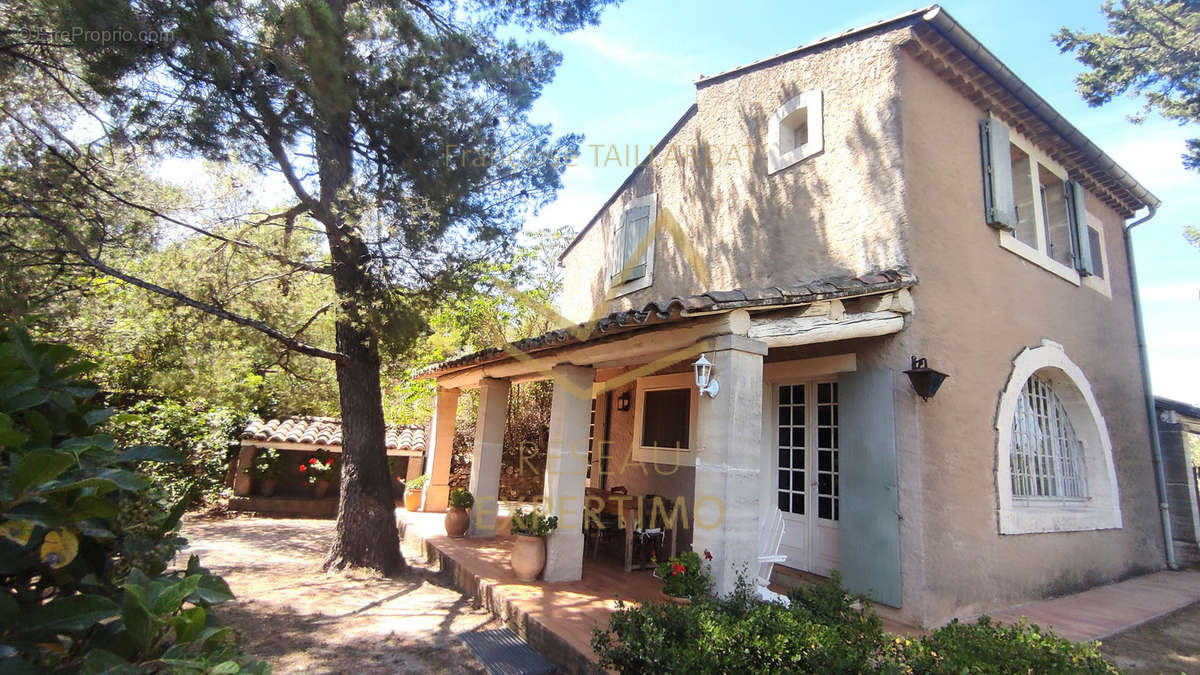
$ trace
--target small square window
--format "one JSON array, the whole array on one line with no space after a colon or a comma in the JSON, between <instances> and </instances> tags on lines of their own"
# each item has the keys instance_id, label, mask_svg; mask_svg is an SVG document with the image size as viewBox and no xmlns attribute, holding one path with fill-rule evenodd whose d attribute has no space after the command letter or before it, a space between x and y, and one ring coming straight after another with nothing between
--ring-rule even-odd
<instances>
[{"instance_id":1,"label":"small square window","mask_svg":"<svg viewBox=\"0 0 1200 675\"><path fill-rule=\"evenodd\" d=\"M691 389L667 389L646 391L643 402L644 408L643 414L642 447L685 449L689 448L689 420Z\"/></svg>"},{"instance_id":2,"label":"small square window","mask_svg":"<svg viewBox=\"0 0 1200 675\"><path fill-rule=\"evenodd\" d=\"M823 151L823 102L821 90L808 90L791 99L778 108L769 118L767 126L768 174L774 174Z\"/></svg>"}]
</instances>

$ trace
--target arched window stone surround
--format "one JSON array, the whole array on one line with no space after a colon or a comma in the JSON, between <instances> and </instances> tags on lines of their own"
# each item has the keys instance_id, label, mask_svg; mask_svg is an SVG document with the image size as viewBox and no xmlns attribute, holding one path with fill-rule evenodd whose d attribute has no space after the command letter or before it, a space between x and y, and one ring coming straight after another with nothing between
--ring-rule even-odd
<instances>
[{"instance_id":1,"label":"arched window stone surround","mask_svg":"<svg viewBox=\"0 0 1200 675\"><path fill-rule=\"evenodd\" d=\"M998 436L996 482L999 507L999 533L1010 534L1118 529L1123 526L1110 437L1090 384L1080 368L1067 356L1062 345L1043 339L1041 346L1025 349L1014 359L1012 372L1000 398L996 422ZM1027 380L1036 373L1049 381L1066 409L1082 446L1088 497L1083 500L1038 499L1013 497L1010 467L1010 456L1014 417L1018 401Z\"/></svg>"}]
</instances>

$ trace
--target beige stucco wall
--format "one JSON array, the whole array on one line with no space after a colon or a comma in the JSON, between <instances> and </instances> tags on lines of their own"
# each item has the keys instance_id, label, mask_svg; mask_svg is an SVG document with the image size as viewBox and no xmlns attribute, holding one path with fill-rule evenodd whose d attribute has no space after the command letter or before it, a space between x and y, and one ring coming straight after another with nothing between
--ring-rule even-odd
<instances>
[{"instance_id":1,"label":"beige stucco wall","mask_svg":"<svg viewBox=\"0 0 1200 675\"><path fill-rule=\"evenodd\" d=\"M581 322L598 307L615 310L644 306L647 302L711 290L768 286L837 275L854 275L905 264L898 105L896 97L896 45L904 33L890 33L820 50L698 87L696 113L685 120L660 154L600 216L564 259L566 287L562 304L565 316ZM666 231L656 234L653 285L605 304L609 233L631 199L657 192L659 213L671 212L699 253L698 261L690 261ZM823 91L824 151L768 177L766 153L767 120L779 106L810 88ZM711 147L710 162L696 160L696 147ZM693 262L704 268L698 276Z\"/></svg>"},{"instance_id":2,"label":"beige stucco wall","mask_svg":"<svg viewBox=\"0 0 1200 675\"><path fill-rule=\"evenodd\" d=\"M900 69L904 176L911 233L911 261L921 285L914 291L918 313L909 331L914 350L951 376L935 399L911 406L920 438L923 471L925 616L932 623L1038 597L1061 593L1163 566L1164 557L1155 493L1120 215L1089 194L1086 208L1102 219L1112 297L1073 284L999 247L996 232L984 224L977 122L986 114L916 61L904 55ZM1050 534L998 535L995 419L1000 391L1006 386L1014 357L1025 347L1037 347L1043 338L1059 342L1088 378L1110 432L1124 518L1124 529Z\"/></svg>"}]
</instances>

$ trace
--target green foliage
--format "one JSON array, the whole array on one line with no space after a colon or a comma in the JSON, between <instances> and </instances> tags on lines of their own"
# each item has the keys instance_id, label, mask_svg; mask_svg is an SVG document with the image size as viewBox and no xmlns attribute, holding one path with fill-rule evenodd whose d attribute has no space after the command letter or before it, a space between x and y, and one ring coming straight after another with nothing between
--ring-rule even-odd
<instances>
[{"instance_id":1,"label":"green foliage","mask_svg":"<svg viewBox=\"0 0 1200 675\"><path fill-rule=\"evenodd\" d=\"M232 597L224 581L202 569L194 555L186 570L165 574L165 566L183 542L176 532L187 501L170 503L138 471L148 463L180 462L180 454L161 446L138 446L122 450L111 436L98 432L98 426L114 414L89 402L96 389L78 378L92 367L77 360L74 351L59 345L34 343L22 329L8 326L0 341L0 556L0 669L9 672L60 670L67 672L131 672L170 670L177 672L265 672L265 665L241 657L232 630L221 627L207 609Z\"/></svg>"},{"instance_id":2,"label":"green foliage","mask_svg":"<svg viewBox=\"0 0 1200 675\"><path fill-rule=\"evenodd\" d=\"M602 667L624 673L671 672L728 672L751 673L799 672L830 673L1116 673L1116 669L1099 655L1096 644L1076 644L1023 623L1012 626L997 626L984 619L973 625L953 623L921 638L894 638L882 631L880 619L865 604L865 599L847 593L836 573L830 582L791 590L789 606L757 600L750 584L741 578L734 593L723 599L708 599L688 605L651 602L636 607L620 603L606 630L595 630L591 642Z\"/></svg>"},{"instance_id":3,"label":"green foliage","mask_svg":"<svg viewBox=\"0 0 1200 675\"><path fill-rule=\"evenodd\" d=\"M1024 619L1013 625L994 624L985 615L977 623L965 624L955 620L919 640L895 640L897 660L916 672L949 674L987 672L1036 673L1119 673L1118 669L1101 655L1097 643L1075 643L1029 623Z\"/></svg>"},{"instance_id":4,"label":"green foliage","mask_svg":"<svg viewBox=\"0 0 1200 675\"><path fill-rule=\"evenodd\" d=\"M190 492L202 503L211 504L229 492L224 482L231 446L236 444L246 416L226 406L210 405L203 401L182 401L164 399L138 402L111 418L107 427L120 445L129 447L149 445L167 447L176 451L183 460L178 463L153 465L143 470L144 474L174 502Z\"/></svg>"},{"instance_id":5,"label":"green foliage","mask_svg":"<svg viewBox=\"0 0 1200 675\"><path fill-rule=\"evenodd\" d=\"M298 470L304 477L305 483L311 487L322 481L331 481L335 476L334 469L335 461L328 450L320 447L314 454L299 465Z\"/></svg>"},{"instance_id":6,"label":"green foliage","mask_svg":"<svg viewBox=\"0 0 1200 675\"><path fill-rule=\"evenodd\" d=\"M546 536L558 528L558 516L546 516L542 509L521 509L512 514L510 524L510 533L531 536Z\"/></svg>"},{"instance_id":7,"label":"green foliage","mask_svg":"<svg viewBox=\"0 0 1200 675\"><path fill-rule=\"evenodd\" d=\"M430 478L429 474L423 474L416 477L409 479L405 482L406 490L413 491L418 491L423 490Z\"/></svg>"},{"instance_id":8,"label":"green foliage","mask_svg":"<svg viewBox=\"0 0 1200 675\"><path fill-rule=\"evenodd\" d=\"M450 491L448 502L450 507L465 509L469 509L473 507L475 500L474 496L467 490L460 488L455 488Z\"/></svg>"},{"instance_id":9,"label":"green foliage","mask_svg":"<svg viewBox=\"0 0 1200 675\"><path fill-rule=\"evenodd\" d=\"M701 556L693 551L686 551L665 561L659 562L656 567L655 576L664 582L663 592L672 597L698 599L706 597L711 589L711 565L701 560ZM705 560L711 560L711 554L706 550L704 554Z\"/></svg>"},{"instance_id":10,"label":"green foliage","mask_svg":"<svg viewBox=\"0 0 1200 675\"><path fill-rule=\"evenodd\" d=\"M261 449L256 452L252 465L243 470L249 475L258 479L276 479L281 478L285 469L286 457L276 449Z\"/></svg>"},{"instance_id":11,"label":"green foliage","mask_svg":"<svg viewBox=\"0 0 1200 675\"><path fill-rule=\"evenodd\" d=\"M1087 33L1063 28L1052 37L1062 52L1074 52L1078 60L1090 69L1077 77L1078 91L1091 106L1102 105L1127 92L1145 98L1145 113L1153 110L1181 124L1194 124L1200 122L1200 53L1195 37L1200 31L1200 4L1189 0L1126 0L1118 4L1108 0L1101 7L1109 25L1106 33ZM1187 151L1183 156L1184 166L1200 171L1200 138L1187 140Z\"/></svg>"}]
</instances>

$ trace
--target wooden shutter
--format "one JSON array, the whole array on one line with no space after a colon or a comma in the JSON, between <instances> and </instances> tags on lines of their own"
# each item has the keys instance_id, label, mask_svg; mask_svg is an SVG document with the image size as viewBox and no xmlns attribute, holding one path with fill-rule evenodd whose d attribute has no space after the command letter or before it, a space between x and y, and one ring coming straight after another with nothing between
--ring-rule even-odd
<instances>
[{"instance_id":1,"label":"wooden shutter","mask_svg":"<svg viewBox=\"0 0 1200 675\"><path fill-rule=\"evenodd\" d=\"M627 254L625 248L626 237L625 232L628 213L624 213L620 218L612 233L609 249L610 253L609 266L610 284L615 285L627 259Z\"/></svg>"},{"instance_id":2,"label":"wooden shutter","mask_svg":"<svg viewBox=\"0 0 1200 675\"><path fill-rule=\"evenodd\" d=\"M630 281L644 277L646 272L646 261L649 251L649 246L647 245L637 260L632 259L638 252L649 231L649 224L651 217L650 207L638 207L627 212L628 220L626 229L627 245L626 253L627 263L630 269L624 281Z\"/></svg>"},{"instance_id":3,"label":"wooden shutter","mask_svg":"<svg viewBox=\"0 0 1200 675\"><path fill-rule=\"evenodd\" d=\"M839 555L846 588L897 608L902 600L894 395L895 372L888 369L874 369L839 374L838 382L840 452L839 456L840 514Z\"/></svg>"},{"instance_id":4,"label":"wooden shutter","mask_svg":"<svg viewBox=\"0 0 1200 675\"><path fill-rule=\"evenodd\" d=\"M980 128L985 214L985 219L988 224L999 229L1012 230L1016 223L1016 213L1013 189L1009 131L1003 124L992 118L986 118L980 122Z\"/></svg>"},{"instance_id":5,"label":"wooden shutter","mask_svg":"<svg viewBox=\"0 0 1200 675\"><path fill-rule=\"evenodd\" d=\"M1085 201L1085 194L1082 185L1076 181L1066 181L1066 192L1068 204L1068 213L1075 256L1075 267L1082 275L1094 275L1095 269L1086 216Z\"/></svg>"}]
</instances>

